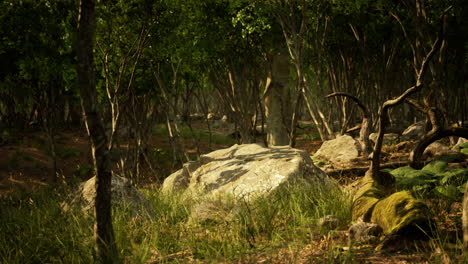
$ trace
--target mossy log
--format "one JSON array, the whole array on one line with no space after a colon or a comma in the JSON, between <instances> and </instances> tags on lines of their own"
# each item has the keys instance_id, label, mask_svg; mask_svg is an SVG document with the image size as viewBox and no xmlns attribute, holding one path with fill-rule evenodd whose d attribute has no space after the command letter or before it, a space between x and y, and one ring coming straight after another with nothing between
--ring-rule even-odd
<instances>
[{"instance_id":1,"label":"mossy log","mask_svg":"<svg viewBox=\"0 0 468 264\"><path fill-rule=\"evenodd\" d=\"M355 195L355 199L353 203L352 213L352 217L353 221L361 220L365 222L370 222L372 216L372 212L375 206L385 195L383 191L367 173L365 177L361 180L357 191Z\"/></svg>"},{"instance_id":2,"label":"mossy log","mask_svg":"<svg viewBox=\"0 0 468 264\"><path fill-rule=\"evenodd\" d=\"M376 184L368 171L365 176L361 181L360 188L356 191L352 212L353 220L361 220L379 225L386 236L382 244L376 248L380 250L399 249L409 241L428 239L431 233L431 216L428 206L423 202L413 197L410 192L406 191L391 193L392 187Z\"/></svg>"}]
</instances>

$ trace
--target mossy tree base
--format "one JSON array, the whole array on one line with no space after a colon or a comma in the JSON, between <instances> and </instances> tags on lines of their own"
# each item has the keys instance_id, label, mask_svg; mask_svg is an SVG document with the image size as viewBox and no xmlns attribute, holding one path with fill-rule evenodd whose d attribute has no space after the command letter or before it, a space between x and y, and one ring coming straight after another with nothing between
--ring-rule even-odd
<instances>
[{"instance_id":1,"label":"mossy tree base","mask_svg":"<svg viewBox=\"0 0 468 264\"><path fill-rule=\"evenodd\" d=\"M431 218L428 206L423 202L415 198L407 191L392 193L392 187L377 184L372 178L369 170L365 177L361 181L361 186L356 193L352 211L353 220L361 220L378 224L383 230L386 237L383 242L375 249L380 250L397 250L407 246L409 242L428 239L431 233Z\"/></svg>"}]
</instances>

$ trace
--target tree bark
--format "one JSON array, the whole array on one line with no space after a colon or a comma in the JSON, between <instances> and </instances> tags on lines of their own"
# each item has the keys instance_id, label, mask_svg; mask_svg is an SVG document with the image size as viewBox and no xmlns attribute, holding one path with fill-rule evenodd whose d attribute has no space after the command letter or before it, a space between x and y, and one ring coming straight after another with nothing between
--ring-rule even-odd
<instances>
[{"instance_id":1,"label":"tree bark","mask_svg":"<svg viewBox=\"0 0 468 264\"><path fill-rule=\"evenodd\" d=\"M425 106L421 105L415 101L410 99L405 100L420 111L426 114L429 121L430 131L425 134L417 143L415 147L411 153L409 158L411 167L417 169L422 168L423 164L421 160L425 149L432 143L436 141L445 137L454 136L468 138L468 128L458 127L452 127L446 128L444 124L444 118L443 114L440 110L435 107L430 106L429 99L425 100Z\"/></svg>"},{"instance_id":2,"label":"tree bark","mask_svg":"<svg viewBox=\"0 0 468 264\"><path fill-rule=\"evenodd\" d=\"M468 181L466 184L464 196L463 201L463 212L462 217L463 235L463 250L465 257L468 257Z\"/></svg>"},{"instance_id":3,"label":"tree bark","mask_svg":"<svg viewBox=\"0 0 468 264\"><path fill-rule=\"evenodd\" d=\"M111 166L109 158L108 142L105 133L104 125L99 112L95 82L93 44L94 46L96 24L95 20L95 0L81 0L78 21L78 39L77 48L78 64L77 69L82 105L85 117L85 122L90 136L94 166L96 177L95 222L94 231L96 242L96 256L98 261L102 263L118 263L119 260L115 242L112 224L111 209Z\"/></svg>"},{"instance_id":4,"label":"tree bark","mask_svg":"<svg viewBox=\"0 0 468 264\"><path fill-rule=\"evenodd\" d=\"M369 170L374 181L379 184L384 185L391 183L391 179L389 179L380 173L380 155L382 147L385 130L388 123L388 112L390 108L395 106L403 102L406 98L415 93L419 91L423 88L423 84L422 80L427 70L429 62L434 56L441 46L442 32L440 32L436 40L433 44L431 49L422 62L419 69L416 75L416 81L415 85L411 87L404 91L401 95L396 98L389 100L385 101L381 107L380 107L378 116L379 118L379 123L378 134L374 149L370 167Z\"/></svg>"},{"instance_id":5,"label":"tree bark","mask_svg":"<svg viewBox=\"0 0 468 264\"><path fill-rule=\"evenodd\" d=\"M269 146L289 145L288 126L289 122L285 118L289 116L288 102L289 92L288 88L289 76L289 58L286 52L274 54L269 75L265 89L264 98L267 134L267 141Z\"/></svg>"}]
</instances>

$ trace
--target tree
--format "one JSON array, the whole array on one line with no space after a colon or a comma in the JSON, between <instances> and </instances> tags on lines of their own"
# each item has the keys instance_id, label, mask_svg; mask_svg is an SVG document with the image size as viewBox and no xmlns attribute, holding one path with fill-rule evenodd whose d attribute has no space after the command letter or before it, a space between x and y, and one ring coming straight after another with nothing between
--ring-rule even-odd
<instances>
[{"instance_id":1,"label":"tree","mask_svg":"<svg viewBox=\"0 0 468 264\"><path fill-rule=\"evenodd\" d=\"M78 35L77 50L78 62L77 69L80 92L85 119L87 129L91 139L94 169L96 175L95 226L94 230L96 242L97 258L101 263L115 263L119 262L115 241L112 223L111 208L111 176L112 178L107 140L104 125L99 110L95 80L93 47L94 45L96 24L95 11L95 0L81 0L78 21Z\"/></svg>"},{"instance_id":2,"label":"tree","mask_svg":"<svg viewBox=\"0 0 468 264\"><path fill-rule=\"evenodd\" d=\"M462 219L463 237L463 251L466 257L467 255L468 257L468 181L466 184L464 196L463 200L462 211Z\"/></svg>"}]
</instances>

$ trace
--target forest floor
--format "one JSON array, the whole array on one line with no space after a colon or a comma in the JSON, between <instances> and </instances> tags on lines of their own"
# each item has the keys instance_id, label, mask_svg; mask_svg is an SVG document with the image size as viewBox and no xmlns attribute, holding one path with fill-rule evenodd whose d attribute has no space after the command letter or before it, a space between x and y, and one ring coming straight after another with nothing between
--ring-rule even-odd
<instances>
[{"instance_id":1,"label":"forest floor","mask_svg":"<svg viewBox=\"0 0 468 264\"><path fill-rule=\"evenodd\" d=\"M0 146L0 195L7 195L19 191L31 191L52 184L56 181L69 184L80 182L91 177L91 154L88 138L84 130L63 130L56 136L57 146L57 177L53 172L53 163L48 146L46 134L40 131L22 132L11 136L6 144ZM250 263L289 263L293 260L300 263L315 263L314 259L326 254L330 243L346 245L347 238L346 231L337 231L331 236L317 236L312 243L308 244L299 252L290 252L287 247L281 248L267 256L262 253L252 256ZM429 251L424 251L386 255L382 253L374 252L370 245L353 248L354 263L451 263L451 258L454 263L459 263L446 253L446 249L432 247ZM143 175L150 175L140 182L140 187L159 185L165 177L179 168L171 159L170 155L171 151L170 143L167 137L156 135L151 137L149 145L159 153L159 162L156 167L157 175L151 175L149 168L144 168ZM460 234L456 234L461 225L461 204L456 202L451 204L449 209L436 216L441 229L455 234L449 239L455 241L460 238ZM367 160L357 160L352 167L329 171L329 173L343 184L351 183L363 175L369 164ZM202 154L218 149L228 147L229 143L209 143L202 141L196 142L191 139L185 138L183 144L185 151L191 155L196 155L197 149ZM403 166L408 157L408 149L400 149L393 147L386 147L385 151L390 154L384 157L383 165L394 167ZM302 135L298 137L296 148L306 151L312 155L319 149L321 142L310 136L310 131L304 130ZM214 133L220 135L226 135L226 130L222 128L212 128ZM193 124L195 128L206 129L205 125L201 122ZM226 142L236 142L231 139Z\"/></svg>"}]
</instances>

